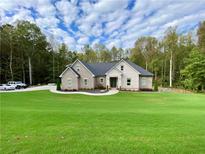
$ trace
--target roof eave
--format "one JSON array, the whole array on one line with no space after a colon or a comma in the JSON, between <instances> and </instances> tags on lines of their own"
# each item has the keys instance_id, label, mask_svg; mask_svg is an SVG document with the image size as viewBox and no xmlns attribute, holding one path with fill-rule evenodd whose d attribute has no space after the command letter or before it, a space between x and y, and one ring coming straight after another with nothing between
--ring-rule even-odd
<instances>
[{"instance_id":1,"label":"roof eave","mask_svg":"<svg viewBox=\"0 0 205 154\"><path fill-rule=\"evenodd\" d=\"M83 64L83 62L78 59L77 59L72 63L71 67L73 67L73 66L77 61L81 63L92 75L94 78L95 76L95 74L87 67Z\"/></svg>"},{"instance_id":2,"label":"roof eave","mask_svg":"<svg viewBox=\"0 0 205 154\"><path fill-rule=\"evenodd\" d=\"M155 75L144 75L140 74L141 77L153 77Z\"/></svg>"},{"instance_id":3,"label":"roof eave","mask_svg":"<svg viewBox=\"0 0 205 154\"><path fill-rule=\"evenodd\" d=\"M81 77L74 71L73 70L72 68L68 66L61 74L59 77L62 78L63 74L69 69L74 73L77 78Z\"/></svg>"}]
</instances>

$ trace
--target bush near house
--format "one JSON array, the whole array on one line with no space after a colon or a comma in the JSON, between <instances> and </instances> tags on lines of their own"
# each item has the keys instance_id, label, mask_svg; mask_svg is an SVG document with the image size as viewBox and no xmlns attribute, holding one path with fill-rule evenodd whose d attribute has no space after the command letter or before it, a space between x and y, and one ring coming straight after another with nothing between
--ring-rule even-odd
<instances>
[{"instance_id":1,"label":"bush near house","mask_svg":"<svg viewBox=\"0 0 205 154\"><path fill-rule=\"evenodd\" d=\"M159 81L155 80L154 85L154 91L158 91L158 82Z\"/></svg>"},{"instance_id":2,"label":"bush near house","mask_svg":"<svg viewBox=\"0 0 205 154\"><path fill-rule=\"evenodd\" d=\"M57 90L61 90L61 83L59 78L57 81Z\"/></svg>"}]
</instances>

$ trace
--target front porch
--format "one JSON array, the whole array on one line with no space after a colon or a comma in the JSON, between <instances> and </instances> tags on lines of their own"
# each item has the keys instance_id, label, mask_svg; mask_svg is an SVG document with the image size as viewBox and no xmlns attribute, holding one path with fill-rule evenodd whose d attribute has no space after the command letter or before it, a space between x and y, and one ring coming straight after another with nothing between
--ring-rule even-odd
<instances>
[{"instance_id":1,"label":"front porch","mask_svg":"<svg viewBox=\"0 0 205 154\"><path fill-rule=\"evenodd\" d=\"M121 77L119 76L108 76L110 77L106 77L106 83L107 89L121 89Z\"/></svg>"},{"instance_id":2,"label":"front porch","mask_svg":"<svg viewBox=\"0 0 205 154\"><path fill-rule=\"evenodd\" d=\"M109 82L110 80L110 88L117 88L118 78L116 77L110 77Z\"/></svg>"},{"instance_id":3,"label":"front porch","mask_svg":"<svg viewBox=\"0 0 205 154\"><path fill-rule=\"evenodd\" d=\"M121 89L122 80L121 82L122 76L122 72L117 69L114 69L112 70L106 74L106 85L107 89Z\"/></svg>"}]
</instances>

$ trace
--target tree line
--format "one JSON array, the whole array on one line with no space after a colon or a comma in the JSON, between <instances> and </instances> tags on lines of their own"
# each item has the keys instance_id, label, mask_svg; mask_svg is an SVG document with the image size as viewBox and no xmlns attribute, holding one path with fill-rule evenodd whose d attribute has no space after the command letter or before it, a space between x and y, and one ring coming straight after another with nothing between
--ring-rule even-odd
<instances>
[{"instance_id":1,"label":"tree line","mask_svg":"<svg viewBox=\"0 0 205 154\"><path fill-rule=\"evenodd\" d=\"M144 36L137 39L133 48L126 49L118 48L114 46L110 49L106 48L106 46L101 44L95 44L92 48L90 45L86 45L79 51L73 51L69 49L69 45L62 43L57 48L52 45L56 42L48 41L37 25L26 21L19 21L14 25L5 24L0 27L0 38L1 60L0 71L1 83L4 83L10 80L19 80L31 85L40 84L44 84L57 81L58 77L65 68L67 64L74 62L77 58L86 62L94 63L99 62L107 62L120 60L121 58L128 59L154 73L154 81L162 86L179 87L195 90L203 90L205 87L205 21L201 22L197 31L197 41L193 37L191 33L188 33L184 35L179 35L176 30L176 27L169 27L165 33L163 38L159 39L149 36Z\"/></svg>"}]
</instances>

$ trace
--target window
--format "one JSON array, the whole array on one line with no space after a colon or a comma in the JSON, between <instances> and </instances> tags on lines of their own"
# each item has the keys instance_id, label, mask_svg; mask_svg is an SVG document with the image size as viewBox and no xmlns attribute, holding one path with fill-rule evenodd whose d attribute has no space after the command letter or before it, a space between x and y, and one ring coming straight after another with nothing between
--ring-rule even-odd
<instances>
[{"instance_id":1,"label":"window","mask_svg":"<svg viewBox=\"0 0 205 154\"><path fill-rule=\"evenodd\" d=\"M71 87L72 85L72 79L68 79L68 87Z\"/></svg>"},{"instance_id":2,"label":"window","mask_svg":"<svg viewBox=\"0 0 205 154\"><path fill-rule=\"evenodd\" d=\"M127 85L130 86L131 84L131 79L129 77L127 80Z\"/></svg>"},{"instance_id":3,"label":"window","mask_svg":"<svg viewBox=\"0 0 205 154\"><path fill-rule=\"evenodd\" d=\"M100 82L103 83L104 81L104 79L102 78L100 78Z\"/></svg>"},{"instance_id":4,"label":"window","mask_svg":"<svg viewBox=\"0 0 205 154\"><path fill-rule=\"evenodd\" d=\"M142 81L141 84L142 82L142 86L146 86L146 80L144 79L140 80Z\"/></svg>"},{"instance_id":5,"label":"window","mask_svg":"<svg viewBox=\"0 0 205 154\"><path fill-rule=\"evenodd\" d=\"M124 69L124 66L121 66L121 71L125 70Z\"/></svg>"},{"instance_id":6,"label":"window","mask_svg":"<svg viewBox=\"0 0 205 154\"><path fill-rule=\"evenodd\" d=\"M80 69L80 66L78 65L77 64L76 69L79 73Z\"/></svg>"},{"instance_id":7,"label":"window","mask_svg":"<svg viewBox=\"0 0 205 154\"><path fill-rule=\"evenodd\" d=\"M84 85L88 85L88 79L84 79Z\"/></svg>"}]
</instances>

